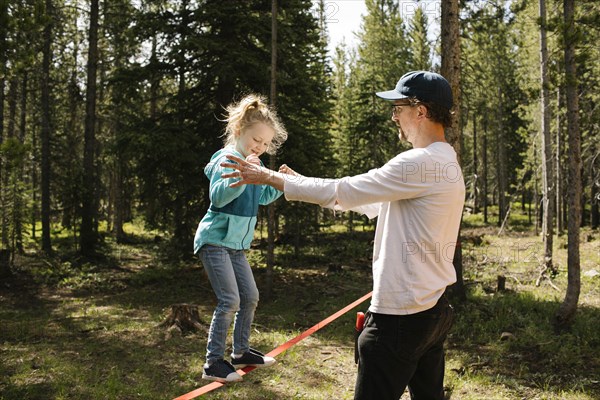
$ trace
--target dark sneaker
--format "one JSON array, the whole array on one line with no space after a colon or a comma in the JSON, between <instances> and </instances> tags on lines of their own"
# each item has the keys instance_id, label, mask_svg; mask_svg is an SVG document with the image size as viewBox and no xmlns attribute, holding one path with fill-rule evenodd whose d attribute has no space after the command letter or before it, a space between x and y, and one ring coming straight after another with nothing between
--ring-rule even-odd
<instances>
[{"instance_id":1,"label":"dark sneaker","mask_svg":"<svg viewBox=\"0 0 600 400\"><path fill-rule=\"evenodd\" d=\"M237 369L243 368L249 366L258 367L256 368L271 366L277 361L273 358L265 355L254 349L250 349L248 352L244 353L241 357L237 358L232 357L232 362L233 366Z\"/></svg>"},{"instance_id":2,"label":"dark sneaker","mask_svg":"<svg viewBox=\"0 0 600 400\"><path fill-rule=\"evenodd\" d=\"M236 368L227 361L221 359L213 361L210 365L205 364L203 372L202 378L207 380L216 381L222 383L234 382L238 382L243 380L241 376L236 372Z\"/></svg>"}]
</instances>

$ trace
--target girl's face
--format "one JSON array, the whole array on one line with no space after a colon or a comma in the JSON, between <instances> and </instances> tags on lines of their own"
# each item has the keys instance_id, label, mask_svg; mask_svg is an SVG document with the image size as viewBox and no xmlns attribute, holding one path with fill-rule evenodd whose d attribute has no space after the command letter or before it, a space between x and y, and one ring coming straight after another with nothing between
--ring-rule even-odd
<instances>
[{"instance_id":1,"label":"girl's face","mask_svg":"<svg viewBox=\"0 0 600 400\"><path fill-rule=\"evenodd\" d=\"M259 122L244 129L239 133L237 139L236 150L246 157L252 154L259 156L263 154L269 147L274 136L274 132L273 128L261 122Z\"/></svg>"}]
</instances>

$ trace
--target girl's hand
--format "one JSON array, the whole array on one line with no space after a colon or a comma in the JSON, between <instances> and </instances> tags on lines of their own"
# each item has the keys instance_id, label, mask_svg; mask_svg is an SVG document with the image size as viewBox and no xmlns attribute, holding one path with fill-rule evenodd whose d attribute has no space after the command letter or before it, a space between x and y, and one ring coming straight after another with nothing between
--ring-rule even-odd
<instances>
[{"instance_id":1,"label":"girl's hand","mask_svg":"<svg viewBox=\"0 0 600 400\"><path fill-rule=\"evenodd\" d=\"M298 173L288 166L286 165L288 164L285 164L281 165L278 172L294 176L302 176L302 175Z\"/></svg>"},{"instance_id":2,"label":"girl's hand","mask_svg":"<svg viewBox=\"0 0 600 400\"><path fill-rule=\"evenodd\" d=\"M226 157L231 161L220 163L221 167L235 169L236 171L229 173L223 174L221 178L239 178L240 180L230 185L230 187L238 187L245 184L270 184L269 180L275 172L267 168L252 163L233 155L227 155Z\"/></svg>"},{"instance_id":3,"label":"girl's hand","mask_svg":"<svg viewBox=\"0 0 600 400\"><path fill-rule=\"evenodd\" d=\"M260 166L261 164L259 157L256 154L252 153L246 157L245 161L246 161L252 164Z\"/></svg>"}]
</instances>

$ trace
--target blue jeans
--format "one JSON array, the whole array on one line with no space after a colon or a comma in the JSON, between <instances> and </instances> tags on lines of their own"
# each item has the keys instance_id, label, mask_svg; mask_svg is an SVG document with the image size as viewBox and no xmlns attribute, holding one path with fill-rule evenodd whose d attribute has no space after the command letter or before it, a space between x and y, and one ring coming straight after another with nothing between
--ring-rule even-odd
<instances>
[{"instance_id":1,"label":"blue jeans","mask_svg":"<svg viewBox=\"0 0 600 400\"><path fill-rule=\"evenodd\" d=\"M259 299L259 293L249 264L245 256L244 250L235 250L219 246L205 245L198 252L218 301L210 326L206 358L209 363L215 360L224 358L228 330L235 315L233 338L233 352L240 355L249 350L249 340L251 325Z\"/></svg>"}]
</instances>

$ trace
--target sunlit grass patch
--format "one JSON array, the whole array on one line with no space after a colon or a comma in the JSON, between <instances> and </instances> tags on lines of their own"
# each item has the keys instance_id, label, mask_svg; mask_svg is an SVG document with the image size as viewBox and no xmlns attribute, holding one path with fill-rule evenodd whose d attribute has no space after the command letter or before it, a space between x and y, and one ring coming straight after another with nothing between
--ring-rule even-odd
<instances>
[{"instance_id":1,"label":"sunlit grass patch","mask_svg":"<svg viewBox=\"0 0 600 400\"><path fill-rule=\"evenodd\" d=\"M198 304L202 325L208 327L215 304L214 295L200 262L166 262L152 236L132 228L126 232L146 239L118 245L113 239L106 240L106 258L88 264L65 256L57 265L29 257L18 258L17 272L23 281L13 290L0 289L0 399L170 399L206 384L201 378L207 339L206 331L165 340L165 330L157 327L174 303ZM550 279L560 290L556 291L546 281L535 287L542 247L541 238L529 230L521 232L508 230L498 238L496 226L480 226L463 230L464 269L468 302L455 305L457 318L448 341L446 385L453 399L543 399L590 400L600 397L600 387L596 371L600 370L600 277L582 277L581 302L572 331L557 336L552 330L551 317L563 299L566 286L566 238L556 236L554 258L559 273ZM270 351L372 289L371 267L372 231L348 233L345 226L335 225L307 239L297 253L293 243L283 243L276 246L273 299L260 301L252 329L251 345L264 352ZM242 383L225 386L203 397L209 399L352 399L356 375L353 344L355 312L367 308L368 301L278 356L276 366L250 372ZM600 237L596 231L582 230L582 271L600 269ZM260 242L247 254L261 292L265 288L265 247ZM496 292L498 274L506 277L506 291ZM513 335L501 341L503 332Z\"/></svg>"}]
</instances>

